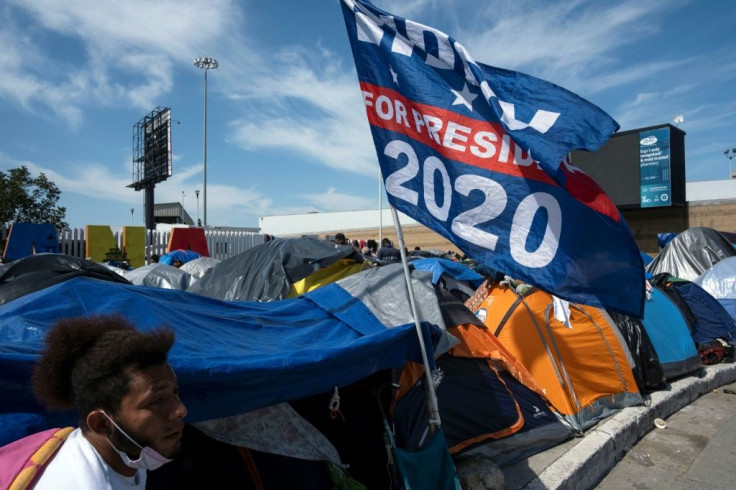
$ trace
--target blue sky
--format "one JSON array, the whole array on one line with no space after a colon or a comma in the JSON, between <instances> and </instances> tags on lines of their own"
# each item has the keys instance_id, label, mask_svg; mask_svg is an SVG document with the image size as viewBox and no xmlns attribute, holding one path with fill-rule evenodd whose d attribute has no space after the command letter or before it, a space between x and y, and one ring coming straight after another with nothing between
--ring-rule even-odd
<instances>
[{"instance_id":1,"label":"blue sky","mask_svg":"<svg viewBox=\"0 0 736 490\"><path fill-rule=\"evenodd\" d=\"M227 0L3 0L0 11L0 170L26 164L34 173L43 172L60 187L69 225L104 224L118 226L133 223L143 224L143 194L126 187L132 180L132 134L134 124L157 106L172 107L173 177L156 187L156 202L182 201L192 217L198 215L194 189L203 189L203 71L191 65L195 57L215 57L221 66L208 74L208 225L258 226L258 216L323 211L371 209L378 206L378 168L338 0L231 1ZM671 122L675 114L685 116L687 180L726 179L729 172L723 149L736 146L736 8L732 1L615 1L375 0L377 7L444 31L466 46L473 58L482 63L523 72L554 82L590 100L613 116L625 130Z\"/></svg>"}]
</instances>

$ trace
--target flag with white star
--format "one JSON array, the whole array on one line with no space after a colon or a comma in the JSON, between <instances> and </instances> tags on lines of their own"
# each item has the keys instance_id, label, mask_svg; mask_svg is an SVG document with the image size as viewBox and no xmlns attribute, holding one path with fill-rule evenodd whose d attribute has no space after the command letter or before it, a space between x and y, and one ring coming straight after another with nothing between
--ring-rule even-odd
<instances>
[{"instance_id":1,"label":"flag with white star","mask_svg":"<svg viewBox=\"0 0 736 490\"><path fill-rule=\"evenodd\" d=\"M619 126L606 112L571 92L541 79L475 62L463 45L439 30L384 12L365 0L342 0L342 8L367 113L389 201L393 206L451 240L470 257L518 279L524 280L569 301L601 306L640 317L643 310L644 271L641 256L626 223L612 201L587 174L565 162L566 155L573 149L597 150Z\"/></svg>"}]
</instances>

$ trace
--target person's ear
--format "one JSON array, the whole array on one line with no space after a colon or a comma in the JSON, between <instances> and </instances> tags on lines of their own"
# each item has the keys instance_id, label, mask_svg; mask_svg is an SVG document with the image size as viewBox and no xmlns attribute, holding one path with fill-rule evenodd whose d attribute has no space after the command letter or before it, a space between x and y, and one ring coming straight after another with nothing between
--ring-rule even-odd
<instances>
[{"instance_id":1,"label":"person's ear","mask_svg":"<svg viewBox=\"0 0 736 490\"><path fill-rule=\"evenodd\" d=\"M87 426L94 432L100 435L107 437L111 436L113 434L114 430L112 423L100 410L94 410L89 413L86 418Z\"/></svg>"}]
</instances>

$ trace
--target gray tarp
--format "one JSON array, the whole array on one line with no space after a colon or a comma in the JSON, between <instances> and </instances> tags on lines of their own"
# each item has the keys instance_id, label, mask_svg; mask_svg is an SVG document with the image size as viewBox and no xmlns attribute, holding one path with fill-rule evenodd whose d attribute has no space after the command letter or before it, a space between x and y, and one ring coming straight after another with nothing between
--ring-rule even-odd
<instances>
[{"instance_id":1,"label":"gray tarp","mask_svg":"<svg viewBox=\"0 0 736 490\"><path fill-rule=\"evenodd\" d=\"M699 227L686 230L681 233L670 242L647 267L647 271L654 275L665 272L675 277L692 281L718 262L729 257L736 256L736 251L731 243L717 231L710 228Z\"/></svg>"},{"instance_id":2,"label":"gray tarp","mask_svg":"<svg viewBox=\"0 0 736 490\"><path fill-rule=\"evenodd\" d=\"M189 273L196 279L200 279L211 269L221 262L220 260L210 257L201 257L185 263L180 267L180 269Z\"/></svg>"},{"instance_id":3,"label":"gray tarp","mask_svg":"<svg viewBox=\"0 0 736 490\"><path fill-rule=\"evenodd\" d=\"M125 276L132 284L156 287L166 289L187 290L194 281L193 276L187 272L178 268L168 265L157 263L143 266L126 273Z\"/></svg>"},{"instance_id":4,"label":"gray tarp","mask_svg":"<svg viewBox=\"0 0 736 490\"><path fill-rule=\"evenodd\" d=\"M304 237L289 239L279 238L257 246L217 264L205 276L190 287L189 292L228 301L274 301L284 299L289 293L293 284L319 270L329 266L344 258L352 258L359 262L363 262L362 256L351 246L341 246L325 240Z\"/></svg>"}]
</instances>

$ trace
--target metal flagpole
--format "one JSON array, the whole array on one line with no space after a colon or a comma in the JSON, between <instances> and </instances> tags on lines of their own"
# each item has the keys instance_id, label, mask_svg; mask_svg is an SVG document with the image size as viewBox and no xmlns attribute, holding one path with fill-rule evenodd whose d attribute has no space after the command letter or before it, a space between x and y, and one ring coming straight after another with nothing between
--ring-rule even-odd
<instances>
[{"instance_id":1,"label":"metal flagpole","mask_svg":"<svg viewBox=\"0 0 736 490\"><path fill-rule=\"evenodd\" d=\"M438 408L438 404L433 381L429 366L426 348L419 318L417 311L406 254L404 239L397 211L392 204L391 209L399 246L407 289L409 297L411 312L414 319L415 327L420 346L426 379L427 389L428 394L430 434L433 432L432 424L438 428L441 426L440 416Z\"/></svg>"},{"instance_id":2,"label":"metal flagpole","mask_svg":"<svg viewBox=\"0 0 736 490\"><path fill-rule=\"evenodd\" d=\"M381 248L382 244L382 205L383 183L382 176L380 166L378 168L378 180L379 202L379 234L377 247Z\"/></svg>"}]
</instances>

